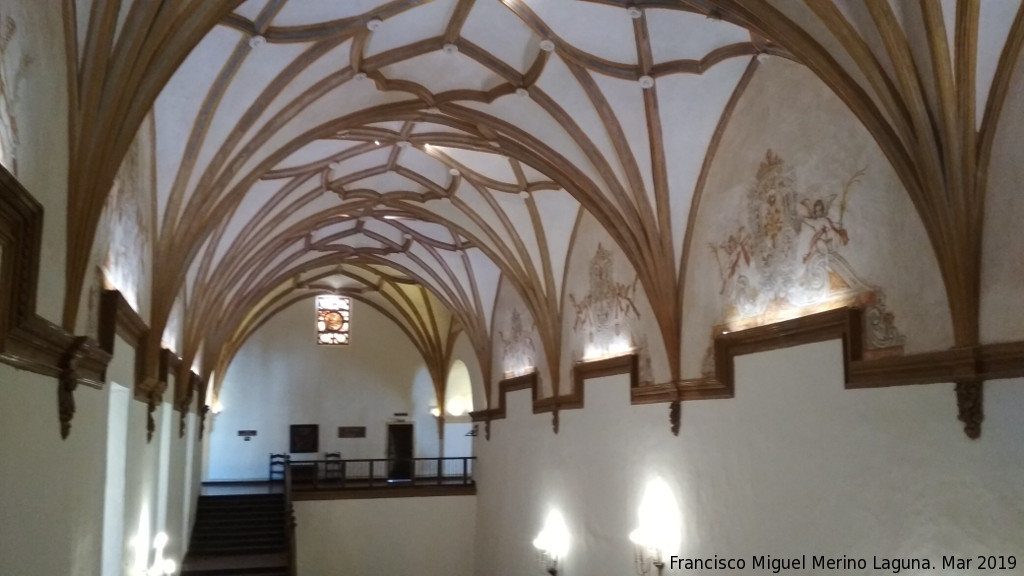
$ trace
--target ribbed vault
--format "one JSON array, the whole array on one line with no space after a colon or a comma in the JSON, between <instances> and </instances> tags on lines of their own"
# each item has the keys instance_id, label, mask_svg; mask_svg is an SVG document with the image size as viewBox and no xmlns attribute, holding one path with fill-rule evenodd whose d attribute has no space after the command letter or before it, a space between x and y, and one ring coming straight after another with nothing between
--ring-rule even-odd
<instances>
[{"instance_id":1,"label":"ribbed vault","mask_svg":"<svg viewBox=\"0 0 1024 576\"><path fill-rule=\"evenodd\" d=\"M959 346L977 344L983 199L992 138L1024 37L1024 15L1019 2L867 2L655 1L448 0L420 1L252 0L150 10L147 2L97 2L77 17L75 71L97 80L76 98L72 162L72 210L81 210L70 228L65 322L76 317L88 258L87 249L116 168L146 110L155 117L157 223L151 317L153 350L167 327L181 326L183 367L202 359L204 373L223 373L235 350L266 318L298 298L329 291L358 297L398 322L437 371L449 360L454 335L465 332L489 378L494 300L502 279L514 286L533 318L556 395L559 389L564 279L575 223L583 211L595 218L630 261L656 318L672 381L681 378L680 337L690 235L706 172L729 112L764 57L787 57L808 66L845 101L873 135L897 172L923 221L943 272ZM96 151L84 149L109 124L118 126L111 144ZM103 96L111 98L98 117L86 111ZM978 35L983 22L1001 33ZM103 56L116 50L120 59L106 65ZM118 85L117 98L103 89Z\"/></svg>"}]
</instances>

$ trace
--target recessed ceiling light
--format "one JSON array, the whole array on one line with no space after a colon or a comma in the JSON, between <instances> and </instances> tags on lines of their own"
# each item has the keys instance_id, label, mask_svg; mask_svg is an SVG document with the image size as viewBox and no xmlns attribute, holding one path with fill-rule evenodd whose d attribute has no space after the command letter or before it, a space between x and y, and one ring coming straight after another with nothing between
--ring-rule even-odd
<instances>
[{"instance_id":1,"label":"recessed ceiling light","mask_svg":"<svg viewBox=\"0 0 1024 576\"><path fill-rule=\"evenodd\" d=\"M458 176L460 175L460 171L456 168L450 168L448 172L449 172L450 175L454 176Z\"/></svg>"},{"instance_id":2,"label":"recessed ceiling light","mask_svg":"<svg viewBox=\"0 0 1024 576\"><path fill-rule=\"evenodd\" d=\"M654 86L655 83L653 78L647 75L643 75L638 79L640 87L644 89L648 89Z\"/></svg>"},{"instance_id":3,"label":"recessed ceiling light","mask_svg":"<svg viewBox=\"0 0 1024 576\"><path fill-rule=\"evenodd\" d=\"M529 95L529 91L525 88L516 88L516 94L521 97L528 97Z\"/></svg>"},{"instance_id":4,"label":"recessed ceiling light","mask_svg":"<svg viewBox=\"0 0 1024 576\"><path fill-rule=\"evenodd\" d=\"M365 80L367 77L366 73L362 72L358 72L353 75L353 79L359 81Z\"/></svg>"},{"instance_id":5,"label":"recessed ceiling light","mask_svg":"<svg viewBox=\"0 0 1024 576\"><path fill-rule=\"evenodd\" d=\"M374 144L377 146L380 146L380 141L378 140L374 140Z\"/></svg>"},{"instance_id":6,"label":"recessed ceiling light","mask_svg":"<svg viewBox=\"0 0 1024 576\"><path fill-rule=\"evenodd\" d=\"M627 12L632 19L637 19L641 18L643 14L640 8L633 6L627 7Z\"/></svg>"},{"instance_id":7,"label":"recessed ceiling light","mask_svg":"<svg viewBox=\"0 0 1024 576\"><path fill-rule=\"evenodd\" d=\"M431 107L424 110L428 113L435 114L439 114L440 112L439 108L435 107Z\"/></svg>"},{"instance_id":8,"label":"recessed ceiling light","mask_svg":"<svg viewBox=\"0 0 1024 576\"><path fill-rule=\"evenodd\" d=\"M260 47L266 43L266 38L261 35L253 35L248 41L250 48L254 49Z\"/></svg>"},{"instance_id":9,"label":"recessed ceiling light","mask_svg":"<svg viewBox=\"0 0 1024 576\"><path fill-rule=\"evenodd\" d=\"M405 148L410 146L410 142L406 140L401 140L396 143L400 147Z\"/></svg>"},{"instance_id":10,"label":"recessed ceiling light","mask_svg":"<svg viewBox=\"0 0 1024 576\"><path fill-rule=\"evenodd\" d=\"M443 47L443 52L447 54L454 54L458 53L458 46L452 43L446 43Z\"/></svg>"},{"instance_id":11,"label":"recessed ceiling light","mask_svg":"<svg viewBox=\"0 0 1024 576\"><path fill-rule=\"evenodd\" d=\"M380 29L383 24L382 20L378 18L374 18L367 21L366 25L368 30L372 31L376 31Z\"/></svg>"},{"instance_id":12,"label":"recessed ceiling light","mask_svg":"<svg viewBox=\"0 0 1024 576\"><path fill-rule=\"evenodd\" d=\"M521 190L518 194L521 198L525 199L529 197L529 192L526 190Z\"/></svg>"},{"instance_id":13,"label":"recessed ceiling light","mask_svg":"<svg viewBox=\"0 0 1024 576\"><path fill-rule=\"evenodd\" d=\"M554 51L555 47L554 42L549 39L541 40L539 44L540 49L546 52L550 52Z\"/></svg>"}]
</instances>

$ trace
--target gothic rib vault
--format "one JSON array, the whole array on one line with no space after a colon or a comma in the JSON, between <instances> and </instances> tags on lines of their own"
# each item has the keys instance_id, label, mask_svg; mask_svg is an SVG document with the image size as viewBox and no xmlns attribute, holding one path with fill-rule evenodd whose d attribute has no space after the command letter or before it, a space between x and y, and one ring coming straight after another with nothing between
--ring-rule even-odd
<instances>
[{"instance_id":1,"label":"gothic rib vault","mask_svg":"<svg viewBox=\"0 0 1024 576\"><path fill-rule=\"evenodd\" d=\"M684 290L695 224L710 165L733 110L766 58L783 58L806 66L837 94L870 133L892 166L919 216L942 274L956 348L978 347L985 196L993 141L1024 42L1024 5L1016 1L894 2L594 0L478 0L390 1L280 0L153 2L94 2L89 10L67 3L66 24L72 92L68 244L64 325L73 332L88 304L89 272L106 199L141 129L150 128L155 162L151 278L145 300L150 327L146 372L153 373L161 342L174 342L184 371L196 365L205 378L223 375L235 351L268 317L299 299L322 292L346 293L375 307L400 325L423 354L439 388L458 333L467 334L486 378L492 378L496 296L503 280L516 290L531 317L554 396L568 388L561 380L568 257L583 213L595 218L628 261L653 312L669 384L683 379ZM969 378L963 386L977 393L981 381Z\"/></svg>"}]
</instances>

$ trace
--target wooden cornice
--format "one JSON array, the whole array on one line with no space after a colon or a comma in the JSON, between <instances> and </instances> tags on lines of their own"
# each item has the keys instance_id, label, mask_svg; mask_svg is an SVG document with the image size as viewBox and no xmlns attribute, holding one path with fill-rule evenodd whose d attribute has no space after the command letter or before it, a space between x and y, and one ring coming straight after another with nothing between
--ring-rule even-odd
<instances>
[{"instance_id":1,"label":"wooden cornice","mask_svg":"<svg viewBox=\"0 0 1024 576\"><path fill-rule=\"evenodd\" d=\"M52 377L73 378L73 385L81 384L97 388L103 388L105 368L111 357L93 340L81 340L36 313L36 299L42 240L43 208L9 171L0 165L0 249L3 253L0 271L0 361L17 368Z\"/></svg>"},{"instance_id":2,"label":"wooden cornice","mask_svg":"<svg viewBox=\"0 0 1024 576\"><path fill-rule=\"evenodd\" d=\"M98 340L73 334L37 314L35 309L42 240L43 208L4 166L0 167L0 267L0 361L13 367L58 379L57 396L61 436L67 439L76 410L74 392L79 384L102 390L106 382L106 372L114 352L115 335L119 335L136 350L136 393L145 388L144 400L152 406L161 396L139 384L143 382L140 359L149 328L118 291L104 291L100 300ZM174 364L169 357L163 364Z\"/></svg>"},{"instance_id":3,"label":"wooden cornice","mask_svg":"<svg viewBox=\"0 0 1024 576\"><path fill-rule=\"evenodd\" d=\"M18 368L58 379L57 394L61 437L67 439L76 407L73 393L79 384L102 389L105 381L104 373L111 356L94 341L85 337L77 337L38 315L35 308L42 239L43 208L4 166L0 166L0 268L0 361Z\"/></svg>"},{"instance_id":4,"label":"wooden cornice","mask_svg":"<svg viewBox=\"0 0 1024 576\"><path fill-rule=\"evenodd\" d=\"M503 379L498 386L499 392L496 405L485 410L470 413L473 422L486 422L506 418L506 394L511 391L530 389L533 413L554 413L566 409L584 409L584 382L588 379L620 374L629 374L632 389L636 389L638 385L638 357L635 353L626 355L576 363L572 370L572 389L564 394L540 398L539 393L539 379L536 371L524 375Z\"/></svg>"},{"instance_id":5,"label":"wooden cornice","mask_svg":"<svg viewBox=\"0 0 1024 576\"><path fill-rule=\"evenodd\" d=\"M869 359L864 358L862 313L856 308L845 307L780 322L733 332L719 332L714 338L715 376L632 388L632 404L643 404L708 399L732 398L735 394L734 379L734 358L741 355L810 343L837 339L842 341L845 388L852 389L973 381L1024 376L1024 341L954 348L947 350Z\"/></svg>"},{"instance_id":6,"label":"wooden cornice","mask_svg":"<svg viewBox=\"0 0 1024 576\"><path fill-rule=\"evenodd\" d=\"M106 290L101 294L100 311L99 340L102 347L110 353L113 353L114 335L120 336L130 345L136 349L144 343L149 329L147 323L131 306L118 290Z\"/></svg>"},{"instance_id":7,"label":"wooden cornice","mask_svg":"<svg viewBox=\"0 0 1024 576\"><path fill-rule=\"evenodd\" d=\"M638 384L637 355L630 355L578 363L573 367L572 390L562 395L539 398L536 372L500 381L497 402L492 408L471 413L474 422L488 422L506 417L506 394L510 391L531 388L534 413L584 408L584 380L616 374L630 374L631 404L677 403L681 401L731 398L735 396L734 360L736 356L829 340L840 340L842 344L845 388L854 389L944 383L978 383L988 379L1024 377L1024 341L955 348L948 350L869 359L865 359L862 330L863 322L861 309L843 307L807 316L733 332L719 330L714 339L715 372L713 376L642 386ZM678 408L674 408L672 418L675 431ZM962 413L961 419L970 418Z\"/></svg>"},{"instance_id":8,"label":"wooden cornice","mask_svg":"<svg viewBox=\"0 0 1024 576\"><path fill-rule=\"evenodd\" d=\"M531 399L535 407L534 412L537 413L536 405L538 398L537 390L539 381L537 371L526 374L505 379L499 382L498 387L499 392L496 405L487 409L470 413L471 419L476 422L502 419L506 418L506 396L508 392L526 389L531 389Z\"/></svg>"}]
</instances>

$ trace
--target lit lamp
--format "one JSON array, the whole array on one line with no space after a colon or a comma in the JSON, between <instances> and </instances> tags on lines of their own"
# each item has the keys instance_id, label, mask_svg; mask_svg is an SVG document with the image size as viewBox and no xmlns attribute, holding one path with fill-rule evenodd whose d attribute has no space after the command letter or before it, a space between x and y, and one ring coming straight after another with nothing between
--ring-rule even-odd
<instances>
[{"instance_id":1,"label":"lit lamp","mask_svg":"<svg viewBox=\"0 0 1024 576\"><path fill-rule=\"evenodd\" d=\"M681 528L676 501L668 485L659 478L649 482L645 490L644 496L638 511L640 525L630 533L629 538L634 543L636 572L640 576L645 576L651 571L652 567L657 569L657 574L661 574L665 565L664 557L667 552L672 552L680 540Z\"/></svg>"},{"instance_id":2,"label":"lit lamp","mask_svg":"<svg viewBox=\"0 0 1024 576\"><path fill-rule=\"evenodd\" d=\"M635 562L637 574L641 576L646 576L650 571L652 567L656 568L659 576L662 572L665 564L662 551L657 542L657 535L650 532L641 526L630 533L629 538L634 543L635 549Z\"/></svg>"},{"instance_id":3,"label":"lit lamp","mask_svg":"<svg viewBox=\"0 0 1024 576\"><path fill-rule=\"evenodd\" d=\"M437 418L441 416L441 411L439 407L435 406L434 406L430 408L430 413L433 417Z\"/></svg>"},{"instance_id":4,"label":"lit lamp","mask_svg":"<svg viewBox=\"0 0 1024 576\"><path fill-rule=\"evenodd\" d=\"M162 556L168 540L166 533L161 532L156 535L153 541L154 556L152 565L148 568L144 568L135 572L139 576L162 576L174 574L177 569L175 561L171 559L167 559Z\"/></svg>"},{"instance_id":5,"label":"lit lamp","mask_svg":"<svg viewBox=\"0 0 1024 576\"><path fill-rule=\"evenodd\" d=\"M542 571L552 576L556 576L559 572L559 560L564 559L567 553L569 544L569 535L564 519L558 511L551 511L547 517L544 527L533 542L534 547L538 550L538 560Z\"/></svg>"}]
</instances>

